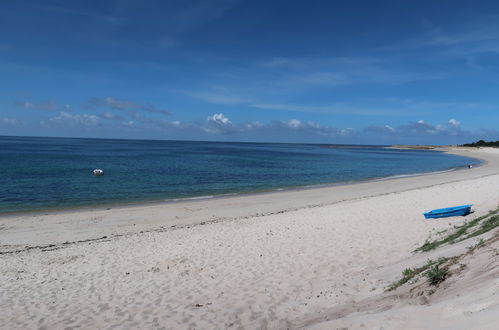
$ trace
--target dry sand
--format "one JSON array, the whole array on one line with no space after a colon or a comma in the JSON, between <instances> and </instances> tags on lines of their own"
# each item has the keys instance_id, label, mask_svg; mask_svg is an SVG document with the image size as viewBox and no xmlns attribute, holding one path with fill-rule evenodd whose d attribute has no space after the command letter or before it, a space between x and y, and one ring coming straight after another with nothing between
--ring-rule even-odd
<instances>
[{"instance_id":1,"label":"dry sand","mask_svg":"<svg viewBox=\"0 0 499 330\"><path fill-rule=\"evenodd\" d=\"M486 327L485 319L499 322L497 311L499 296L497 279L489 279L480 295L464 295L453 305L472 311L465 319L453 318L461 309L446 306L455 296L439 296L442 300L424 307L401 303L394 308L383 305L378 299L389 284L398 278L406 265L427 257L410 253L430 235L463 222L463 218L424 221L421 212L436 207L473 203L475 212L465 219L478 217L497 207L499 199L499 151L488 149L459 149L452 152L486 160L486 165L471 169L375 182L207 200L35 214L4 216L0 223L0 329L122 328L215 329L233 328L260 329L361 327L376 328L455 328L463 322ZM381 310L373 310L362 305L366 299L382 306ZM416 323L429 314L434 315L431 323Z\"/></svg>"}]
</instances>

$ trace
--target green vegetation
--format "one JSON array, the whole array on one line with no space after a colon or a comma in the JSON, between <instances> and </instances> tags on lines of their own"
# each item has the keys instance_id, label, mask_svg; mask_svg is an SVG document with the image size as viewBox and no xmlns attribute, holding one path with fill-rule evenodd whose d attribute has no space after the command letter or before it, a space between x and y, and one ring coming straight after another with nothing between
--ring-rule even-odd
<instances>
[{"instance_id":1,"label":"green vegetation","mask_svg":"<svg viewBox=\"0 0 499 330\"><path fill-rule=\"evenodd\" d=\"M404 277L408 277L411 278L415 276L416 275L417 275L414 269L410 268L406 268L408 269L405 269L402 273Z\"/></svg>"},{"instance_id":2,"label":"green vegetation","mask_svg":"<svg viewBox=\"0 0 499 330\"><path fill-rule=\"evenodd\" d=\"M478 230L475 231L471 233L464 238L465 239L477 236L489 231L499 226L499 215L496 215L491 217L483 222Z\"/></svg>"},{"instance_id":3,"label":"green vegetation","mask_svg":"<svg viewBox=\"0 0 499 330\"><path fill-rule=\"evenodd\" d=\"M499 141L492 141L488 142L483 140L479 140L479 141L468 144L464 144L463 146L468 147L499 147Z\"/></svg>"},{"instance_id":4,"label":"green vegetation","mask_svg":"<svg viewBox=\"0 0 499 330\"><path fill-rule=\"evenodd\" d=\"M433 265L426 273L426 275L430 284L432 285L436 285L445 280L445 278L448 272L447 269L441 268L439 268L439 265Z\"/></svg>"},{"instance_id":5,"label":"green vegetation","mask_svg":"<svg viewBox=\"0 0 499 330\"><path fill-rule=\"evenodd\" d=\"M420 267L416 268L409 268L405 269L402 273L403 277L398 281L389 286L386 291L391 291L401 286L421 274L426 274L428 270L435 266L437 267L455 258L440 258L437 260L428 260L426 264Z\"/></svg>"},{"instance_id":6,"label":"green vegetation","mask_svg":"<svg viewBox=\"0 0 499 330\"><path fill-rule=\"evenodd\" d=\"M455 264L461 259L475 250L485 245L486 241L482 238L472 246L468 247L468 252L449 258L442 257L435 261L430 260L423 266L415 268L407 268L402 273L402 278L396 282L392 283L385 291L391 291L416 278L421 275L427 276L428 282L432 285L436 285L444 281L448 274L449 267ZM460 226L454 227L456 230L445 237L441 239L433 241L428 240L419 248L414 252L424 252L429 251L447 243L452 244L470 238L478 236L495 228L499 227L499 208L483 216L469 221ZM466 265L460 264L461 271ZM441 235L443 232L439 232Z\"/></svg>"},{"instance_id":7,"label":"green vegetation","mask_svg":"<svg viewBox=\"0 0 499 330\"><path fill-rule=\"evenodd\" d=\"M455 227L458 230L441 239L432 241L427 240L422 246L415 250L415 252L427 252L447 243L451 244L473 237L480 235L493 229L499 226L499 209L490 212L486 215L472 220L463 224L463 225Z\"/></svg>"}]
</instances>

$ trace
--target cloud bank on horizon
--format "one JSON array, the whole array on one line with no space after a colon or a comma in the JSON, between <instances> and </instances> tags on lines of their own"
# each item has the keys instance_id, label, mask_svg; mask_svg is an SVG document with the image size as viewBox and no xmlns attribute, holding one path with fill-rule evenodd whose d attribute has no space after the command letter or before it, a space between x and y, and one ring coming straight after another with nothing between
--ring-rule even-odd
<instances>
[{"instance_id":1,"label":"cloud bank on horizon","mask_svg":"<svg viewBox=\"0 0 499 330\"><path fill-rule=\"evenodd\" d=\"M499 4L493 1L480 1L474 4L450 1L407 3L402 8L397 1L388 1L379 6L366 1L360 3L265 1L226 0L94 2L83 1L63 2L54 0L41 2L29 0L4 4L0 10L0 68L3 77L0 81L0 135L24 135L272 142L406 144L456 144L480 139L499 140L499 100L497 75L499 71Z\"/></svg>"}]
</instances>

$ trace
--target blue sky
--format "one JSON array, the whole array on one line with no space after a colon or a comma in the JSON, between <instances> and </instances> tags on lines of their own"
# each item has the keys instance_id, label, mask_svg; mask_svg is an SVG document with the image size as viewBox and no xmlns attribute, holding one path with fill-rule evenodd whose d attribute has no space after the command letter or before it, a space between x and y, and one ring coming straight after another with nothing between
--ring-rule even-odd
<instances>
[{"instance_id":1,"label":"blue sky","mask_svg":"<svg viewBox=\"0 0 499 330\"><path fill-rule=\"evenodd\" d=\"M499 140L499 6L496 1L246 1L240 0L192 1L19 1L3 3L0 10L0 135L17 135L244 141L397 144L439 144L460 143L480 139Z\"/></svg>"}]
</instances>

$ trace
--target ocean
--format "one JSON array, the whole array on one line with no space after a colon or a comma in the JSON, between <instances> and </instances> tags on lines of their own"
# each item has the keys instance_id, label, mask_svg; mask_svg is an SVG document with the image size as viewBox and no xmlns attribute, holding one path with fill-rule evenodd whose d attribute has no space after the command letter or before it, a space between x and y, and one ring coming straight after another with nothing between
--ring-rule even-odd
<instances>
[{"instance_id":1,"label":"ocean","mask_svg":"<svg viewBox=\"0 0 499 330\"><path fill-rule=\"evenodd\" d=\"M0 137L0 213L86 207L153 201L169 201L190 198L209 198L220 195L250 193L317 185L351 182L453 169L478 164L479 160L432 151L387 149L383 146L342 146L330 147L314 144L297 144L173 141L20 137ZM97 168L103 169L106 175L99 177L93 176L92 171Z\"/></svg>"}]
</instances>

